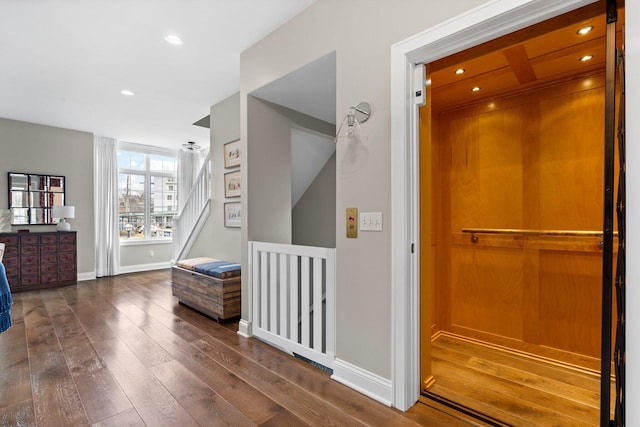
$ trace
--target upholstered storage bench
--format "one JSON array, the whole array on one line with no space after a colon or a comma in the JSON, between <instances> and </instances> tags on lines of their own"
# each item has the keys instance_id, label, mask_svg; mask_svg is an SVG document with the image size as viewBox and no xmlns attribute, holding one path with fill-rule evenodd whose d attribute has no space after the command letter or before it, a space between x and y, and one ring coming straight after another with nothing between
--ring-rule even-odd
<instances>
[{"instance_id":1,"label":"upholstered storage bench","mask_svg":"<svg viewBox=\"0 0 640 427\"><path fill-rule=\"evenodd\" d=\"M178 298L179 302L192 308L217 320L224 320L241 315L241 288L240 265L209 258L196 258L188 260L179 261L172 269L172 283L173 295Z\"/></svg>"}]
</instances>

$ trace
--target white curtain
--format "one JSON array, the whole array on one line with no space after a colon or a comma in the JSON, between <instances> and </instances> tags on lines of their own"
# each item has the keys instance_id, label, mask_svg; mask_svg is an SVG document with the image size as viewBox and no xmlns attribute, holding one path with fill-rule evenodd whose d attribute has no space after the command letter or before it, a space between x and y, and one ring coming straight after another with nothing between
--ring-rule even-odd
<instances>
[{"instance_id":1,"label":"white curtain","mask_svg":"<svg viewBox=\"0 0 640 427\"><path fill-rule=\"evenodd\" d=\"M96 277L113 276L119 274L120 258L118 209L117 154L117 140L113 138L94 136L94 190L95 222L95 241Z\"/></svg>"},{"instance_id":2,"label":"white curtain","mask_svg":"<svg viewBox=\"0 0 640 427\"><path fill-rule=\"evenodd\" d=\"M177 178L178 188L178 212L181 212L187 197L199 173L203 158L201 152L179 150L178 155Z\"/></svg>"}]
</instances>

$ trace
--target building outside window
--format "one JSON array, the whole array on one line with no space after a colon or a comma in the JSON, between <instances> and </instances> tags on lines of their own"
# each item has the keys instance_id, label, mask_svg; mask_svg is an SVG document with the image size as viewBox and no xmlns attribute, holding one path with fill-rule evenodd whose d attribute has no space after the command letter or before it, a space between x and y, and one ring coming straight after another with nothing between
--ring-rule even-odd
<instances>
[{"instance_id":1,"label":"building outside window","mask_svg":"<svg viewBox=\"0 0 640 427\"><path fill-rule=\"evenodd\" d=\"M135 144L121 143L118 149L117 159L118 173L119 225L121 241L136 241L167 239L172 239L172 220L177 211L177 159L175 151Z\"/></svg>"}]
</instances>

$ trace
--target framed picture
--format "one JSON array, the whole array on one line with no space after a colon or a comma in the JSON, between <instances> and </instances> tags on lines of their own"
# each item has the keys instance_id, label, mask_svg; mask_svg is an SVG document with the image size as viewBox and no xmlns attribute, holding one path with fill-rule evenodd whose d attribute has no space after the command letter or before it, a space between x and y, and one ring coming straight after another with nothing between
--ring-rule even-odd
<instances>
[{"instance_id":1,"label":"framed picture","mask_svg":"<svg viewBox=\"0 0 640 427\"><path fill-rule=\"evenodd\" d=\"M230 168L240 166L240 140L237 140L224 144L224 168Z\"/></svg>"},{"instance_id":2,"label":"framed picture","mask_svg":"<svg viewBox=\"0 0 640 427\"><path fill-rule=\"evenodd\" d=\"M237 228L241 227L241 202L225 202L224 205L224 226L226 227Z\"/></svg>"},{"instance_id":3,"label":"framed picture","mask_svg":"<svg viewBox=\"0 0 640 427\"><path fill-rule=\"evenodd\" d=\"M240 169L236 171L230 172L224 174L224 183L225 187L224 194L225 198L241 197L241 174Z\"/></svg>"}]
</instances>

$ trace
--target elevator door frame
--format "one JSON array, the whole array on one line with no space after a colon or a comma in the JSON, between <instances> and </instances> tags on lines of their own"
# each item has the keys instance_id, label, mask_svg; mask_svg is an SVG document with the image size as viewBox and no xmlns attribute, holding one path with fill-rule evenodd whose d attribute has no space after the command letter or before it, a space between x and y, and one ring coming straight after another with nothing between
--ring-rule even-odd
<instances>
[{"instance_id":1,"label":"elevator door frame","mask_svg":"<svg viewBox=\"0 0 640 427\"><path fill-rule=\"evenodd\" d=\"M436 60L595 2L597 0L568 0L561 2L553 0L498 0L480 6L393 46L391 53L391 65L392 185L392 264L393 356L392 377L394 406L405 411L417 401L421 390L420 365L420 285L419 160L419 120L418 107L424 83L423 75L415 69Z\"/></svg>"}]
</instances>

